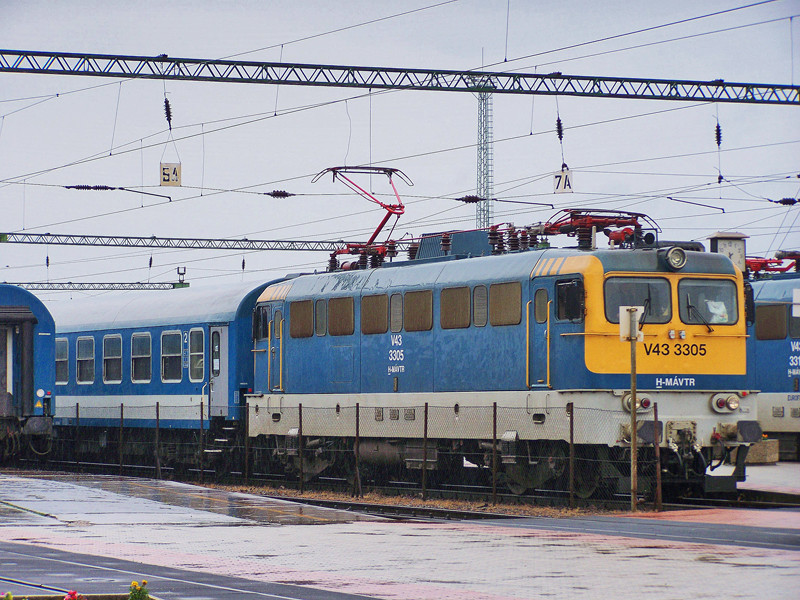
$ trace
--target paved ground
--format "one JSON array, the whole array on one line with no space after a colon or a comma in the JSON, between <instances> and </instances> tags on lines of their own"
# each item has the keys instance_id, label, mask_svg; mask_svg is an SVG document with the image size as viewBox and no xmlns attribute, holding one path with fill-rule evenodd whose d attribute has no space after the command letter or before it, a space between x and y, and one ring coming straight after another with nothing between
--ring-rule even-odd
<instances>
[{"instance_id":1,"label":"paved ground","mask_svg":"<svg viewBox=\"0 0 800 600\"><path fill-rule=\"evenodd\" d=\"M46 551L67 552L127 561L115 572L147 577L155 594L164 598L224 598L257 597L318 598L323 592L395 599L445 599L492 600L520 598L611 598L632 592L652 600L672 598L797 598L800 587L800 511L683 511L668 514L570 519L524 519L483 522L397 521L373 518L169 482L113 477L75 476L46 480L0 474L0 559L0 576L26 580L25 566L12 560L27 548L29 556ZM217 588L178 592L169 581L193 577ZM182 570L179 577L161 573L153 565ZM784 474L800 483L800 464ZM106 566L106 560L86 557L85 561ZM284 592L277 591L276 585L289 585ZM84 580L97 577L83 572ZM42 568L34 576L46 577Z\"/></svg>"}]
</instances>

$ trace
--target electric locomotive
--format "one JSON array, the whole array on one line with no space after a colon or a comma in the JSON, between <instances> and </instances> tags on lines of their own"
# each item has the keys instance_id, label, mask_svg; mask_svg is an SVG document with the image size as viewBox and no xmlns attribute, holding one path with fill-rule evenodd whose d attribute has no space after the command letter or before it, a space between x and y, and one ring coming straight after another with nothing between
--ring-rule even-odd
<instances>
[{"instance_id":1,"label":"electric locomotive","mask_svg":"<svg viewBox=\"0 0 800 600\"><path fill-rule=\"evenodd\" d=\"M751 280L755 302L755 321L749 333L748 361L750 365L751 386L759 390L759 421L763 430L771 438L779 440L779 455L781 460L800 460L800 272L773 272L762 278ZM797 269L799 252L780 254L784 258L775 259L773 267L785 271L793 266ZM764 276L764 259L748 259L748 263L754 276ZM794 264L785 265L785 258L794 259Z\"/></svg>"},{"instance_id":2,"label":"electric locomotive","mask_svg":"<svg viewBox=\"0 0 800 600\"><path fill-rule=\"evenodd\" d=\"M704 252L700 244L661 243L641 224L648 219L642 214L572 210L553 222L524 230L454 233L423 237L411 261L368 266L366 258L325 273L301 276L267 286L258 300L254 317L255 392L249 395L249 433L264 456L279 456L287 470L308 479L321 474L352 471L354 459L372 472L463 473L466 465L488 466L497 451L506 485L517 494L535 488L563 488L571 418L578 466L576 476L579 496L630 491L630 410L637 411L641 461L653 464L655 431L659 432L661 463L642 476L650 485L656 468L663 470L666 485L696 488L701 492L732 490L744 477L746 447L761 438L754 395L748 390L743 276L726 256ZM630 392L630 344L620 341L620 306L642 306L641 342L636 345L639 396L633 405ZM553 248L540 236L558 233L577 235L576 248ZM712 473L739 446L734 473L722 477ZM612 244L609 249L595 249L595 232L605 230ZM659 421L653 421L654 404L658 403Z\"/></svg>"},{"instance_id":3,"label":"electric locomotive","mask_svg":"<svg viewBox=\"0 0 800 600\"><path fill-rule=\"evenodd\" d=\"M0 462L20 455L45 456L49 451L50 438L52 434L52 413L54 398L54 321L46 307L33 294L17 286L0 283Z\"/></svg>"}]
</instances>

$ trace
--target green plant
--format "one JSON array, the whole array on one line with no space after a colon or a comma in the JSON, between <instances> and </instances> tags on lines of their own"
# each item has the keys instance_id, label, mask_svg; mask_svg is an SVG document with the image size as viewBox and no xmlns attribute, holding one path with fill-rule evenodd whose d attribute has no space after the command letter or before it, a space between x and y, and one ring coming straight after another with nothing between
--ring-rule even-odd
<instances>
[{"instance_id":1,"label":"green plant","mask_svg":"<svg viewBox=\"0 0 800 600\"><path fill-rule=\"evenodd\" d=\"M129 600L150 600L150 596L146 586L147 586L147 580L142 580L141 586L137 581L131 582L129 596Z\"/></svg>"}]
</instances>

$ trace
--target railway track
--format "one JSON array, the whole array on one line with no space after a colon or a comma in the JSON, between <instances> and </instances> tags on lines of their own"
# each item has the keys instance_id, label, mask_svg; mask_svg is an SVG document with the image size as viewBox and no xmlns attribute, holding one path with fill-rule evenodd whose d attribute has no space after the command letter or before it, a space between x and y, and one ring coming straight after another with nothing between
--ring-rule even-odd
<instances>
[{"instance_id":1,"label":"railway track","mask_svg":"<svg viewBox=\"0 0 800 600\"><path fill-rule=\"evenodd\" d=\"M510 515L492 509L495 505L504 507L523 506L559 508L570 507L569 493L558 490L538 490L531 494L517 495L498 488L495 495L490 485L443 485L426 489L424 501L420 484L407 482L365 483L362 488L388 500L384 502L362 502L353 493L353 484L344 479L324 478L303 484L302 495L300 483L281 474L254 474L245 479L242 473L230 472L220 479L213 471L192 470L179 474L168 468L161 468L162 478L178 481L244 489L264 487L264 494L307 504L402 518L431 518L454 519L496 518ZM664 503L663 510L684 510L694 508L740 508L761 509L800 508L800 495L765 491L739 490L735 495L704 498L692 497L676 498ZM68 471L107 475L121 475L157 478L156 469L150 466L98 463L58 461L43 467L41 463L18 465L28 472ZM619 495L611 498L575 499L573 506L582 509L590 508L603 511L627 511L630 507L630 495ZM481 510L463 510L435 506L440 501L462 501ZM642 498L639 503L643 510L651 509L654 504ZM395 498L413 499L414 503L398 503ZM338 498L332 500L318 495L334 493Z\"/></svg>"}]
</instances>

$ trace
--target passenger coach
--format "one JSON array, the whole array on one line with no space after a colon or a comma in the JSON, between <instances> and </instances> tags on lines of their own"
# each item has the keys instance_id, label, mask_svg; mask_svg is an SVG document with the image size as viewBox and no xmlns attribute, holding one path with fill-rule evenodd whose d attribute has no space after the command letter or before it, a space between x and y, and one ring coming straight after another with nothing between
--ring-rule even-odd
<instances>
[{"instance_id":1,"label":"passenger coach","mask_svg":"<svg viewBox=\"0 0 800 600\"><path fill-rule=\"evenodd\" d=\"M55 345L55 388L59 396L55 424L66 426L80 425L80 455L103 457L118 440L117 432L122 421L126 429L126 451L152 457L153 428L160 426L164 462L187 466L196 462L196 437L201 428L211 432L209 438L223 446L233 441L242 408L244 395L253 388L251 320L253 307L265 284L226 285L210 288L178 289L167 292L130 292L110 298L56 302L51 305L57 321Z\"/></svg>"},{"instance_id":2,"label":"passenger coach","mask_svg":"<svg viewBox=\"0 0 800 600\"><path fill-rule=\"evenodd\" d=\"M38 298L26 290L14 285L0 284L0 462L21 454L43 455L47 453L52 432L52 412L54 405L54 340L55 326L51 314Z\"/></svg>"}]
</instances>

